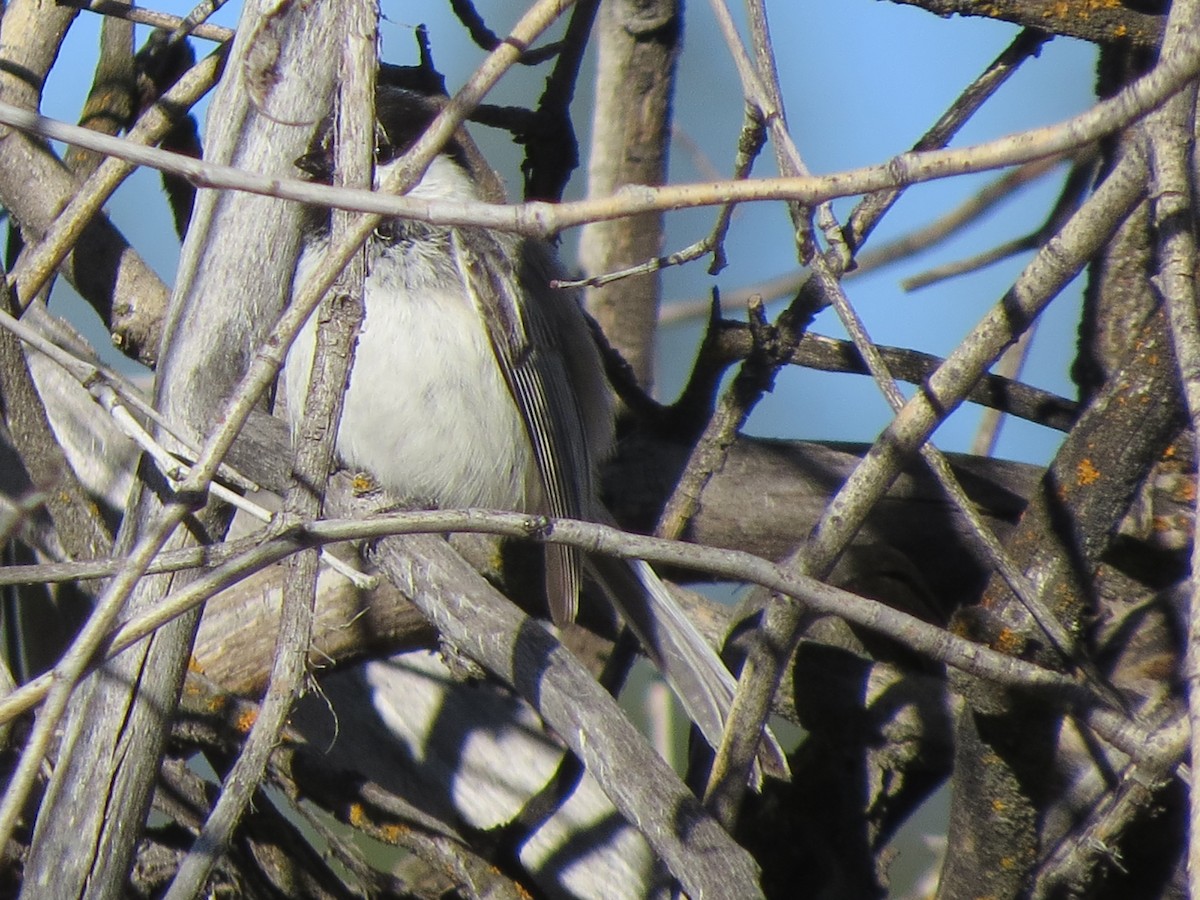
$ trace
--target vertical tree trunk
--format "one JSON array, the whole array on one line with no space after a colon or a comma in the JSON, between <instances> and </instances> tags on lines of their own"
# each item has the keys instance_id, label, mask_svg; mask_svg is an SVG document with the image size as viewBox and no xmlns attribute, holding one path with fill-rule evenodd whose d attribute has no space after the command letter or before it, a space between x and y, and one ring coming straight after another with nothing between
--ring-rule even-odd
<instances>
[{"instance_id":1,"label":"vertical tree trunk","mask_svg":"<svg viewBox=\"0 0 1200 900\"><path fill-rule=\"evenodd\" d=\"M658 0L648 3L629 0L603 0L598 21L598 63L589 172L589 196L608 196L624 185L658 185L666 182L672 94L674 90L675 63L682 35L682 12L676 0ZM625 356L642 386L649 389L653 380L653 365L661 280L656 272L623 279L588 291L587 304L612 344ZM581 240L580 258L587 277L607 274L661 255L663 244L661 213L651 213L585 226Z\"/></svg>"}]
</instances>

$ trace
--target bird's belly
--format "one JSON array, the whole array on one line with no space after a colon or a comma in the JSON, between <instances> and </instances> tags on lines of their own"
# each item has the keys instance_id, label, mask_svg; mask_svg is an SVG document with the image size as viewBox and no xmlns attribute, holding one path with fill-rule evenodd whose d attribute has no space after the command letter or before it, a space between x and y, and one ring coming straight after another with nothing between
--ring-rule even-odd
<instances>
[{"instance_id":1,"label":"bird's belly","mask_svg":"<svg viewBox=\"0 0 1200 900\"><path fill-rule=\"evenodd\" d=\"M336 443L337 454L348 468L365 471L402 500L445 508L473 506L525 510L533 462L527 435L478 316L465 296L449 290L400 290L374 270L367 278L364 322L357 346ZM288 356L285 372L290 409L300 407L309 378L315 346L316 315L308 321Z\"/></svg>"}]
</instances>

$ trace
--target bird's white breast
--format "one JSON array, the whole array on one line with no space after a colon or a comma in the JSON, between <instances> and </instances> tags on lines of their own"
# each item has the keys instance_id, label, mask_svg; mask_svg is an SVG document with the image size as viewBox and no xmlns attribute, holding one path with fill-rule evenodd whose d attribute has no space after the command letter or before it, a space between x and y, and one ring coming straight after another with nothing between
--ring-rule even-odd
<instances>
[{"instance_id":1,"label":"bird's white breast","mask_svg":"<svg viewBox=\"0 0 1200 900\"><path fill-rule=\"evenodd\" d=\"M473 506L525 510L534 468L528 437L473 304L455 279L446 277L446 265L430 265L429 253L447 253L444 245L370 243L364 299L364 319L355 354L336 443L337 454L347 467L369 473L384 487L404 500L447 508ZM287 356L284 372L290 417L295 428L310 377L317 330L315 315L309 319ZM296 279L299 284L324 253L325 242L316 242L307 248L298 265ZM430 170L418 191L433 179L456 177L457 167L445 160L455 171Z\"/></svg>"}]
</instances>

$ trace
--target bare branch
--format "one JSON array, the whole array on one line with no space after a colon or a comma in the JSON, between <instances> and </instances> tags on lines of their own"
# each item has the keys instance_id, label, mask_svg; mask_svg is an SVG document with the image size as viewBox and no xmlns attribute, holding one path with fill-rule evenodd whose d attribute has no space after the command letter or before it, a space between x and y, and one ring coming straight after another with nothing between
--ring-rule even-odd
<instances>
[{"instance_id":1,"label":"bare branch","mask_svg":"<svg viewBox=\"0 0 1200 900\"><path fill-rule=\"evenodd\" d=\"M1132 44L1148 48L1158 47L1162 36L1164 18L1120 5L1099 7L1090 4L1070 2L1057 6L1026 0L1004 0L984 8L959 0L894 0L901 3L920 7L942 17L954 15L982 16L1098 43Z\"/></svg>"},{"instance_id":2,"label":"bare branch","mask_svg":"<svg viewBox=\"0 0 1200 900\"><path fill-rule=\"evenodd\" d=\"M152 10L125 5L117 0L63 0L63 5L74 5L107 16L115 16L153 27L176 31L185 21L180 17ZM188 33L197 37L220 43L227 43L233 39L235 33L230 29L203 23L189 28Z\"/></svg>"},{"instance_id":3,"label":"bare branch","mask_svg":"<svg viewBox=\"0 0 1200 900\"><path fill-rule=\"evenodd\" d=\"M198 161L160 150L139 147L0 104L0 123L188 177L205 187L234 189L313 204L447 225L474 225L544 237L578 225L663 209L682 209L736 202L791 200L810 205L839 197L879 191L926 181L1020 164L1076 150L1138 120L1181 89L1200 69L1200 34L1190 37L1180 53L1164 57L1160 65L1113 97L1058 125L1020 132L998 140L961 149L911 152L899 155L887 163L826 175L654 187L625 187L610 198L549 204L495 205L422 200L338 188L287 178L274 178ZM499 71L492 67L443 115L412 150L412 160L422 160L449 135ZM401 178L406 182L416 175L406 170Z\"/></svg>"},{"instance_id":4,"label":"bare branch","mask_svg":"<svg viewBox=\"0 0 1200 900\"><path fill-rule=\"evenodd\" d=\"M26 870L27 880L55 885L55 891L75 894L85 882L108 896L124 890L128 863L149 799L170 715L179 692L198 615L191 612L113 662L104 677L92 677L77 693L60 760L38 818L38 839ZM290 271L285 252L269 254L239 271L238 262L257 249L243 235L257 232L265 241L276 228L279 247L286 247L287 215L262 215L266 200L202 195L184 252L163 344L166 353L160 364L158 398L168 416L203 433L238 377L253 336L241 315L261 326L263 294L281 297L281 279L271 279L271 271ZM215 118L209 132L209 152L226 161L237 159L240 126L245 122L248 135L270 133L270 147L247 142L245 163L263 169L292 143L297 156L308 141L304 130L280 124L279 119L314 122L325 97L313 59L327 59L331 31L324 16L298 10L277 17L272 13L260 16L251 4L243 15L275 34L275 54L253 55L254 27L233 54L239 63L223 82L220 109L231 118L253 103L243 85L261 66L280 73L303 65L303 80L282 78L271 90L254 93L264 109L274 100L273 115L244 116L231 128L228 119ZM161 500L145 495L123 523L121 547L130 551L128 563L113 580L61 670L50 712L59 711L114 616L124 607L127 614L152 605L172 581L171 576L142 577L151 560L169 539L212 477L223 454L219 451L201 457L178 493ZM67 872L61 864L62 847L79 846L81 833L94 854L71 852L73 866ZM223 528L219 510L199 517L201 532ZM230 218L219 236L226 249L209 240L209 229L222 213ZM241 421L236 418L217 427L218 438L230 443ZM82 799L72 789L80 782L106 786ZM236 228L237 211L247 214L247 228ZM39 717L38 727L53 726L54 715ZM5 804L20 801L19 791L8 792ZM32 741L21 764L36 748Z\"/></svg>"},{"instance_id":5,"label":"bare branch","mask_svg":"<svg viewBox=\"0 0 1200 900\"><path fill-rule=\"evenodd\" d=\"M192 850L187 854L166 896L170 900L185 900L200 893L261 781L271 753L306 676L306 660L312 636L318 556L314 551L291 556L268 688L253 727ZM335 430L323 426L340 420L342 392L351 363L351 347L362 317L362 289L366 261L361 254L341 277L333 303L342 311L333 324L320 329L313 390L306 405L311 419L322 423L317 436L299 444L295 458L295 482L285 498L285 521L294 516L314 516L320 512L321 496L312 494L309 485L324 485L331 467ZM345 44L339 69L337 116L337 176L341 185L370 186L374 130L374 104L378 10L372 0L346 0L334 17L342 26ZM340 239L349 226L347 213L335 216L334 233Z\"/></svg>"},{"instance_id":6,"label":"bare branch","mask_svg":"<svg viewBox=\"0 0 1200 900\"><path fill-rule=\"evenodd\" d=\"M670 0L647 3L622 2L601 3L598 27L598 69L595 82L592 142L588 174L590 197L611 197L625 185L661 185L666 181L670 128L670 107L674 91L675 65L682 29L682 5ZM630 363L639 383L648 390L652 381L652 366L661 284L656 274L648 273L610 288L596 287L587 292L587 305L619 352ZM585 272L594 276L620 269L659 252L663 241L663 217L660 209L622 220L587 224L581 235L580 262ZM629 103L630 87L636 85L637 103Z\"/></svg>"}]
</instances>

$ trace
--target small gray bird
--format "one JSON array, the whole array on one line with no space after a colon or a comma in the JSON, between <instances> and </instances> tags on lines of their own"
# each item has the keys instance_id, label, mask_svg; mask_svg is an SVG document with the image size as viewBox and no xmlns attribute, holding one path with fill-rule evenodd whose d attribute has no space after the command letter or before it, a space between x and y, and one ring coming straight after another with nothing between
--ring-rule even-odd
<instances>
[{"instance_id":1,"label":"small gray bird","mask_svg":"<svg viewBox=\"0 0 1200 900\"><path fill-rule=\"evenodd\" d=\"M344 466L366 472L393 495L441 509L480 507L606 522L611 519L597 497L597 468L613 446L613 400L597 347L576 293L549 286L561 272L552 248L543 242L478 227L445 227L396 218L382 224L368 242L363 319L336 441L336 451ZM646 562L583 556L577 549L551 544L546 551L546 587L552 621L560 625L574 620L584 573L598 584L639 639L709 743L718 747L737 683ZM405 89L381 87L378 98L377 179L420 136L437 110L426 97ZM408 194L416 198L469 201L482 199L462 146L451 142ZM288 353L284 373L292 426L298 426L311 372L317 324L312 316ZM296 271L298 284L319 261L329 241L327 216L309 233ZM329 179L329 154L318 150L300 163L314 177ZM762 756L768 772L783 772L782 754L768 731Z\"/></svg>"}]
</instances>

